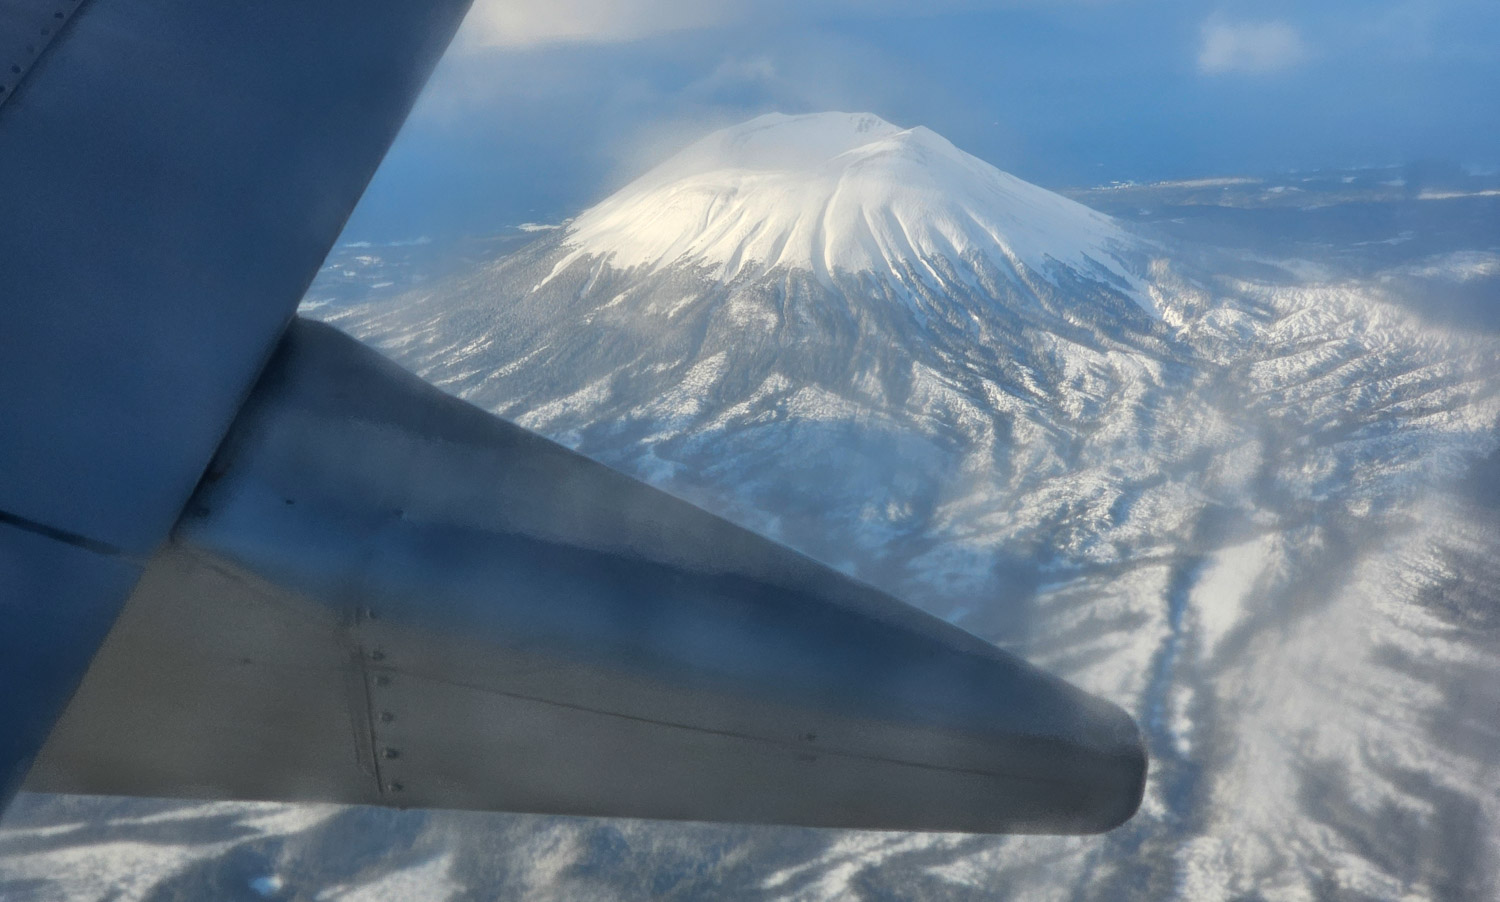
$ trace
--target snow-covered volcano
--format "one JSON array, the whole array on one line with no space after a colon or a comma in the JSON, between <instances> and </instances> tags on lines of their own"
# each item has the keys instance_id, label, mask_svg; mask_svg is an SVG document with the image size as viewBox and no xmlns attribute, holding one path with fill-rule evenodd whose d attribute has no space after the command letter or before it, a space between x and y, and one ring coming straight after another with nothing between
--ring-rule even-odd
<instances>
[{"instance_id":1,"label":"snow-covered volcano","mask_svg":"<svg viewBox=\"0 0 1500 902\"><path fill-rule=\"evenodd\" d=\"M674 480L673 489L699 499L705 474L736 468L743 518L837 564L860 546L906 571L904 543L933 544L926 525L946 479L971 473L967 505L1067 471L1066 455L1052 438L1071 432L1076 417L1109 404L1132 410L1160 388L1177 355L1155 302L1164 296L1149 268L1155 246L1098 212L999 171L924 128L900 129L872 115L831 113L794 117L772 114L707 136L541 241L403 305L360 309L355 333L400 350L408 363L453 392L628 470ZM786 470L766 465L770 461L823 474L789 495ZM961 569L978 591L994 585L983 562ZM735 446L705 445L692 437L707 427ZM872 515L868 498L894 492L899 499ZM1134 432L1102 433L1100 441L1132 442Z\"/></svg>"},{"instance_id":2,"label":"snow-covered volcano","mask_svg":"<svg viewBox=\"0 0 1500 902\"><path fill-rule=\"evenodd\" d=\"M1109 217L1001 171L963 151L925 127L902 129L870 114L825 113L797 116L770 114L706 136L579 217L568 230L566 266L579 256L599 256L618 268L657 267L685 263L706 267L723 281L780 269L807 269L826 281L834 274L898 270L911 263L924 263L931 278L944 278L930 263L942 260L962 271L982 260L1019 278L1068 267L1126 288L1139 288L1126 258L1139 258L1141 245Z\"/></svg>"}]
</instances>

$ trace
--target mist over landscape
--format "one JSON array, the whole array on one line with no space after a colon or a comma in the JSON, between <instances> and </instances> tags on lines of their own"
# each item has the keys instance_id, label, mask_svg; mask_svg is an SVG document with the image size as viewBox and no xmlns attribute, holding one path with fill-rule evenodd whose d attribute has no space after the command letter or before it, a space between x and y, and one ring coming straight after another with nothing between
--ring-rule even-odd
<instances>
[{"instance_id":1,"label":"mist over landscape","mask_svg":"<svg viewBox=\"0 0 1500 902\"><path fill-rule=\"evenodd\" d=\"M1178 91L1190 111L1236 77L1250 112L1221 112L1221 134L1156 163L1145 137L1092 170L1075 148L1045 166L1044 100L1080 86L1045 68L1008 125L1025 138L983 137L995 68L922 110L937 36L1007 14L1049 47L1092 32L1095 8L954 10L961 24L871 18L834 43L834 59L887 60L893 29L910 26L922 76L853 113L857 89L788 70L784 55L687 91L694 58L756 31L737 8L664 31L626 5L595 34L569 32L571 20L482 13L304 299L302 312L346 331L447 392L794 548L945 619L1127 709L1142 728L1151 760L1144 804L1131 822L1097 838L910 834L339 807L21 795L0 825L0 897L7 900L880 899L1490 899L1500 896L1500 259L1500 171L1472 150L1497 131L1493 101L1461 130L1444 117L1459 90L1419 117L1403 94L1393 102L1403 127L1330 137L1297 110L1276 140L1216 154L1348 49L1316 44L1332 13L1191 19L1180 67L1213 84ZM531 145L522 162L495 159L470 196L443 185L484 167L447 142L494 125L456 125L449 107L479 104L554 121L539 99L475 74L541 63L540 95L573 97L576 76L555 74L591 52L609 64L650 51L671 61L634 79L654 86ZM1140 109L1158 74L1113 86L1052 120L1053 140L1115 126L1104 110ZM649 107L655 125L633 129L606 166L596 137ZM1458 42L1418 85L1485 67ZM1426 18L1429 37L1450 34L1460 2ZM561 139L586 145L552 167L537 163ZM1354 120L1383 109L1373 94L1348 100ZM521 201L484 206L507 178ZM1098 22L1117 23L1129 4L1100 4ZM426 191L443 213L404 213ZM1409 146L1396 133L1434 129Z\"/></svg>"}]
</instances>

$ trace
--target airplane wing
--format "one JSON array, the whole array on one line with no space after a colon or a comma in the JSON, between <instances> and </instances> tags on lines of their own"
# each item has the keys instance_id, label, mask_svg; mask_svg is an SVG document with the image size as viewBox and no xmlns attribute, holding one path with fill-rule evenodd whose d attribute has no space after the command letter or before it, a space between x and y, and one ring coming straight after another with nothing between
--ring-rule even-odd
<instances>
[{"instance_id":1,"label":"airplane wing","mask_svg":"<svg viewBox=\"0 0 1500 902\"><path fill-rule=\"evenodd\" d=\"M23 72L0 93L0 204L11 214L0 236L0 682L0 805L16 790L356 803L894 829L1069 833L1105 830L1130 818L1142 798L1146 761L1137 729L1126 713L889 596L439 392L333 329L293 318L295 307L464 12L467 0L263 0L252 5L165 0L66 3L62 19L36 3L0 0L0 22L22 21L36 33Z\"/></svg>"}]
</instances>

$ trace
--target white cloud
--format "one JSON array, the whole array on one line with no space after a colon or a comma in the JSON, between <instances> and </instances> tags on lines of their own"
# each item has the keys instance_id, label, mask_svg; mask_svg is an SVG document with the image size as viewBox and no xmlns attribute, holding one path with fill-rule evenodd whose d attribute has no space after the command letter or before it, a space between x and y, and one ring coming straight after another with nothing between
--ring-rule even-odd
<instances>
[{"instance_id":1,"label":"white cloud","mask_svg":"<svg viewBox=\"0 0 1500 902\"><path fill-rule=\"evenodd\" d=\"M905 0L476 0L460 38L460 45L470 48L497 47L511 48L563 42L609 43L633 40L670 32L762 21L803 21L831 16L855 17L925 15L964 10L1047 6L1047 0L932 0L918 5ZM1108 0L1069 0L1074 3L1096 3Z\"/></svg>"},{"instance_id":2,"label":"white cloud","mask_svg":"<svg viewBox=\"0 0 1500 902\"><path fill-rule=\"evenodd\" d=\"M1198 56L1199 71L1207 74L1244 73L1266 73L1288 69L1300 63L1307 55L1307 49L1298 30L1284 21L1262 22L1209 22L1202 28L1202 42Z\"/></svg>"},{"instance_id":3,"label":"white cloud","mask_svg":"<svg viewBox=\"0 0 1500 902\"><path fill-rule=\"evenodd\" d=\"M463 38L469 46L490 47L516 47L559 42L610 42L631 40L665 32L729 24L743 13L745 6L738 2L705 2L701 0L477 0L465 24Z\"/></svg>"}]
</instances>

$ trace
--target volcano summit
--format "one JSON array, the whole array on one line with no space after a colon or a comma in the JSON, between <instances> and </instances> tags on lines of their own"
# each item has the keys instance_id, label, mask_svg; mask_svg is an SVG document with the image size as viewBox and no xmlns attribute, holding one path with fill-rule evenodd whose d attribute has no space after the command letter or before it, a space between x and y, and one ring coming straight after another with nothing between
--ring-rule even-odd
<instances>
[{"instance_id":1,"label":"volcano summit","mask_svg":"<svg viewBox=\"0 0 1500 902\"><path fill-rule=\"evenodd\" d=\"M1134 285L1123 258L1140 252L1138 244L1108 217L995 169L922 126L903 130L869 114L826 113L792 117L775 113L708 135L572 222L567 243L578 256L599 256L624 269L686 263L705 267L724 282L777 270L808 269L826 282L835 274L892 270L919 263L940 281L939 260L959 274L984 262L1023 280L1065 266L1123 286Z\"/></svg>"}]
</instances>

